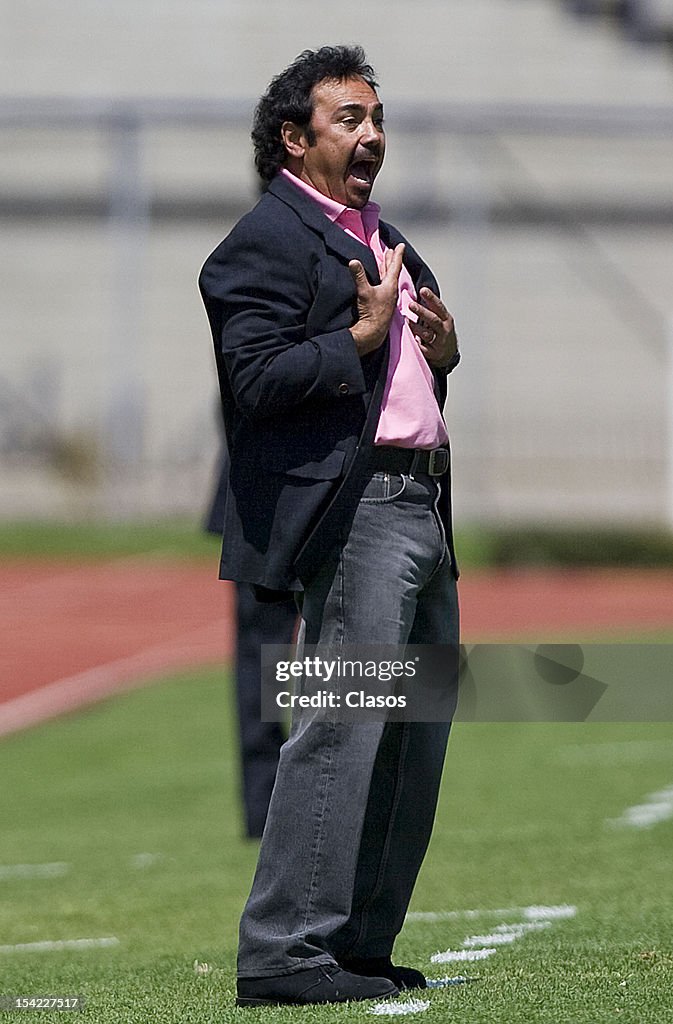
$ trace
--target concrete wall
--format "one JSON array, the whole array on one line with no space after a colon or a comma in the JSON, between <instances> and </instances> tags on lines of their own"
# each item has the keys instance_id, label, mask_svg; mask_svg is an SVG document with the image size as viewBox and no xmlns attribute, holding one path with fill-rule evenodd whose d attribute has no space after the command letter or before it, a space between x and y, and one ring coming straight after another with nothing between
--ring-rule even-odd
<instances>
[{"instance_id":1,"label":"concrete wall","mask_svg":"<svg viewBox=\"0 0 673 1024\"><path fill-rule=\"evenodd\" d=\"M126 237L116 235L101 212L114 164L112 140L101 128L61 127L5 115L20 97L241 99L251 105L273 75L306 46L361 40L379 73L389 128L389 151L375 195L434 267L460 328L464 360L452 383L449 412L456 460L456 506L461 517L665 521L668 516L666 330L672 308L669 267L673 229L672 136L506 131L481 139L455 132L429 137L404 131L396 113L412 100L428 110L442 104L515 103L523 110L540 102L671 110L673 69L665 49L641 49L601 23L579 23L552 0L459 0L415 3L362 3L148 2L71 0L62 6L1 1L0 111L0 211L3 215L0 287L0 515L120 515L200 508L217 448L213 367L208 331L194 282L202 261L255 193L245 128L188 122L147 128L141 133L140 178L160 213ZM142 404L142 446L135 465L98 478L95 471L124 394L127 381ZM409 201L430 190L447 211L433 222L415 223ZM474 218L475 203L491 209L490 224ZM139 287L124 291L124 275L131 270Z\"/></svg>"}]
</instances>

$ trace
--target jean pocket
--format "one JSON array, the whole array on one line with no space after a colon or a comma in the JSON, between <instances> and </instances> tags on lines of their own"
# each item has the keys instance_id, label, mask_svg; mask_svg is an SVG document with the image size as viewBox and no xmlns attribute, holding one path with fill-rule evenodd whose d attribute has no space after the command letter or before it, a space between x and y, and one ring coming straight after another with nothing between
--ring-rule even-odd
<instances>
[{"instance_id":1,"label":"jean pocket","mask_svg":"<svg viewBox=\"0 0 673 1024\"><path fill-rule=\"evenodd\" d=\"M406 478L402 475L386 472L377 472L369 479L361 498L361 503L368 504L384 504L393 502L403 494L406 488Z\"/></svg>"}]
</instances>

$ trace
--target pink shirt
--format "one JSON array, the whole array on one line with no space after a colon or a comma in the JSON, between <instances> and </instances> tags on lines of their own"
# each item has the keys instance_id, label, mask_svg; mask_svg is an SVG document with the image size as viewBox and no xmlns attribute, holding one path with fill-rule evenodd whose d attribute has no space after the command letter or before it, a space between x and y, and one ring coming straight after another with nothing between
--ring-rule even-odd
<instances>
[{"instance_id":1,"label":"pink shirt","mask_svg":"<svg viewBox=\"0 0 673 1024\"><path fill-rule=\"evenodd\" d=\"M449 439L433 390L433 375L409 326L408 320L415 321L416 317L409 308L409 302L417 299L412 279L403 265L399 280L398 300L389 329L390 345L390 356L375 444L412 448L431 449L444 445ZM383 259L386 249L379 236L379 206L371 201L360 211L338 204L284 168L280 172L315 201L328 218L371 249L376 259L379 270L383 274Z\"/></svg>"}]
</instances>

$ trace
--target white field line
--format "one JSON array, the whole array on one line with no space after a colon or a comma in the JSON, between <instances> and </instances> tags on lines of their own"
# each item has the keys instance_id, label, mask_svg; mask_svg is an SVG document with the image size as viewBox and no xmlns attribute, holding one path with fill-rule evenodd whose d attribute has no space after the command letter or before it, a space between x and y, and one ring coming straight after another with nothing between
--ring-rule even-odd
<instances>
[{"instance_id":1,"label":"white field line","mask_svg":"<svg viewBox=\"0 0 673 1024\"><path fill-rule=\"evenodd\" d=\"M613 827L623 827L648 828L663 821L673 818L673 785L648 795L643 803L627 808L620 817L606 820L606 825Z\"/></svg>"},{"instance_id":2,"label":"white field line","mask_svg":"<svg viewBox=\"0 0 673 1024\"><path fill-rule=\"evenodd\" d=\"M673 760L673 745L670 740L628 740L608 743L578 744L567 744L557 748L557 757L566 763L602 763L609 765L648 760Z\"/></svg>"},{"instance_id":3,"label":"white field line","mask_svg":"<svg viewBox=\"0 0 673 1024\"><path fill-rule=\"evenodd\" d=\"M70 869L70 865L64 862L51 862L53 863L33 864L0 865L0 881L8 879L23 878L47 878L60 877L68 873Z\"/></svg>"},{"instance_id":4,"label":"white field line","mask_svg":"<svg viewBox=\"0 0 673 1024\"><path fill-rule=\"evenodd\" d=\"M0 865L0 881L15 879L45 879L63 877L71 870L71 865L65 862L52 862L39 864L26 864ZM156 853L139 853L129 859L129 866L136 870L142 870L150 867L162 860L164 855Z\"/></svg>"},{"instance_id":5,"label":"white field line","mask_svg":"<svg viewBox=\"0 0 673 1024\"><path fill-rule=\"evenodd\" d=\"M133 869L142 870L151 867L162 859L162 854L152 853L140 853L133 856L130 860L130 865Z\"/></svg>"},{"instance_id":6,"label":"white field line","mask_svg":"<svg viewBox=\"0 0 673 1024\"><path fill-rule=\"evenodd\" d=\"M461 945L467 948L480 948L510 944L520 937L516 932L509 932L507 933L493 933L485 935L475 935L466 937Z\"/></svg>"},{"instance_id":7,"label":"white field line","mask_svg":"<svg viewBox=\"0 0 673 1024\"><path fill-rule=\"evenodd\" d=\"M491 934L468 936L461 945L466 948L478 948L508 944L513 942L520 938L528 932L541 930L551 926L552 921L534 921L525 923L507 924L502 924L496 927Z\"/></svg>"},{"instance_id":8,"label":"white field line","mask_svg":"<svg viewBox=\"0 0 673 1024\"><path fill-rule=\"evenodd\" d=\"M441 963L484 959L491 956L497 952L498 947L512 943L532 931L537 931L550 927L554 921L575 916L578 908L568 905L549 907L534 905L522 909L523 915L529 919L523 922L499 924L492 933L467 936L462 943L463 950L447 950L433 954L430 959L434 963ZM497 910L495 911L474 911L462 912L471 915L480 914L502 914L506 911ZM460 912L446 912L445 916L432 919L446 919L446 914L456 915Z\"/></svg>"},{"instance_id":9,"label":"white field line","mask_svg":"<svg viewBox=\"0 0 673 1024\"><path fill-rule=\"evenodd\" d=\"M430 1002L426 1000L411 1000L404 1002L381 1002L376 1004L370 1008L369 1013L373 1015L404 1015L422 1012L426 1011L430 1007Z\"/></svg>"},{"instance_id":10,"label":"white field line","mask_svg":"<svg viewBox=\"0 0 673 1024\"><path fill-rule=\"evenodd\" d=\"M515 907L495 909L483 908L447 911L409 912L406 917L407 922L419 921L424 922L469 919L492 916L498 917L519 915L530 921L543 920L555 920L571 918L577 914L577 906L564 904L554 906L534 905L523 907Z\"/></svg>"},{"instance_id":11,"label":"white field line","mask_svg":"<svg viewBox=\"0 0 673 1024\"><path fill-rule=\"evenodd\" d=\"M517 912L516 908L507 908L490 910L482 909L471 909L451 911L408 912L405 919L406 922L435 922L449 920L471 919L486 916L508 916Z\"/></svg>"},{"instance_id":12,"label":"white field line","mask_svg":"<svg viewBox=\"0 0 673 1024\"><path fill-rule=\"evenodd\" d=\"M477 980L477 979L462 975L459 975L451 977L447 976L433 979L429 978L426 979L428 989L448 987L465 984Z\"/></svg>"},{"instance_id":13,"label":"white field line","mask_svg":"<svg viewBox=\"0 0 673 1024\"><path fill-rule=\"evenodd\" d=\"M513 933L519 937L531 931L542 930L551 926L552 921L544 920L537 920L539 921L517 922L512 924L504 923L497 925L494 929L494 933Z\"/></svg>"},{"instance_id":14,"label":"white field line","mask_svg":"<svg viewBox=\"0 0 673 1024\"><path fill-rule=\"evenodd\" d=\"M171 641L148 648L133 655L114 660L54 682L0 705L0 736L14 732L65 712L71 711L109 695L139 686L150 677L169 668L179 671L180 667L196 664L195 655L201 655L205 661L220 657L222 630L221 621L215 621Z\"/></svg>"},{"instance_id":15,"label":"white field line","mask_svg":"<svg viewBox=\"0 0 673 1024\"><path fill-rule=\"evenodd\" d=\"M497 840L517 839L522 840L528 838L532 839L542 835L548 836L550 826L536 823L528 823L519 825L496 828L492 827L476 828L456 828L451 830L451 838L457 841L474 842L493 842Z\"/></svg>"},{"instance_id":16,"label":"white field line","mask_svg":"<svg viewBox=\"0 0 673 1024\"><path fill-rule=\"evenodd\" d=\"M563 904L554 906L534 905L522 908L522 915L528 920L547 920L551 921L572 918L577 915L577 907L573 905Z\"/></svg>"},{"instance_id":17,"label":"white field line","mask_svg":"<svg viewBox=\"0 0 673 1024\"><path fill-rule=\"evenodd\" d=\"M478 949L450 950L435 953L430 957L431 963L466 962L483 960L496 953L497 949L493 946L492 948Z\"/></svg>"},{"instance_id":18,"label":"white field line","mask_svg":"<svg viewBox=\"0 0 673 1024\"><path fill-rule=\"evenodd\" d=\"M121 943L117 937L103 937L101 938L87 938L64 940L50 940L10 945L0 945L0 953L46 952L50 951L73 950L106 947L115 947Z\"/></svg>"}]
</instances>

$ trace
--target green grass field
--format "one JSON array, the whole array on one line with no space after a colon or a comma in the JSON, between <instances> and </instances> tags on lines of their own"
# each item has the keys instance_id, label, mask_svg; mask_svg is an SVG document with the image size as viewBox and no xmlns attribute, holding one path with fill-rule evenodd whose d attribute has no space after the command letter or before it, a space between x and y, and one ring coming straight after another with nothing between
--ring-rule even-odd
<instances>
[{"instance_id":1,"label":"green grass field","mask_svg":"<svg viewBox=\"0 0 673 1024\"><path fill-rule=\"evenodd\" d=\"M594 523L572 526L490 525L462 523L457 526L455 538L461 567L468 568L528 566L547 567L595 567L670 568L673 564L673 535L670 530L609 527ZM203 533L203 523L198 519L185 517L126 521L81 520L69 522L42 520L0 521L0 557L41 558L72 558L79 561L147 554L163 557L212 560L218 540Z\"/></svg>"},{"instance_id":2,"label":"green grass field","mask_svg":"<svg viewBox=\"0 0 673 1024\"><path fill-rule=\"evenodd\" d=\"M180 559L212 561L220 543L218 539L205 533L200 520L185 518L167 518L158 520L114 521L107 522L98 520L70 522L30 520L0 522L0 557L37 559L50 558L96 561L101 559L147 555ZM497 557L496 537L493 531L476 525L459 529L456 538L462 566L477 568L492 565ZM532 563L549 564L543 551L537 551Z\"/></svg>"},{"instance_id":3,"label":"green grass field","mask_svg":"<svg viewBox=\"0 0 673 1024\"><path fill-rule=\"evenodd\" d=\"M229 682L224 669L173 678L5 740L0 745L0 923L0 995L82 995L87 999L86 1018L102 1024L176 1024L237 1021L372 1021L371 1003L327 1008L235 1010L234 969L237 921L254 869L256 846L241 838ZM605 822L673 782L673 725L466 725L456 727L451 741L435 835L414 896L412 912L441 912L480 908L483 916L409 920L397 943L397 961L422 968L432 977L465 974L479 979L472 984L412 994L431 1005L412 1017L429 1022L588 1024L617 1021L652 1024L673 1020L673 819L642 829L609 827ZM493 911L537 905L576 905L577 916L527 934L480 963L432 964L429 957L437 951L460 948L466 937L522 920L521 913ZM7 948L26 942L116 937L116 946L36 952ZM11 865L63 864L46 877L32 878ZM35 1019L36 1010L2 1014L7 1022ZM40 1012L37 1020L68 1019L63 1013ZM193 961L209 966L197 974Z\"/></svg>"}]
</instances>

